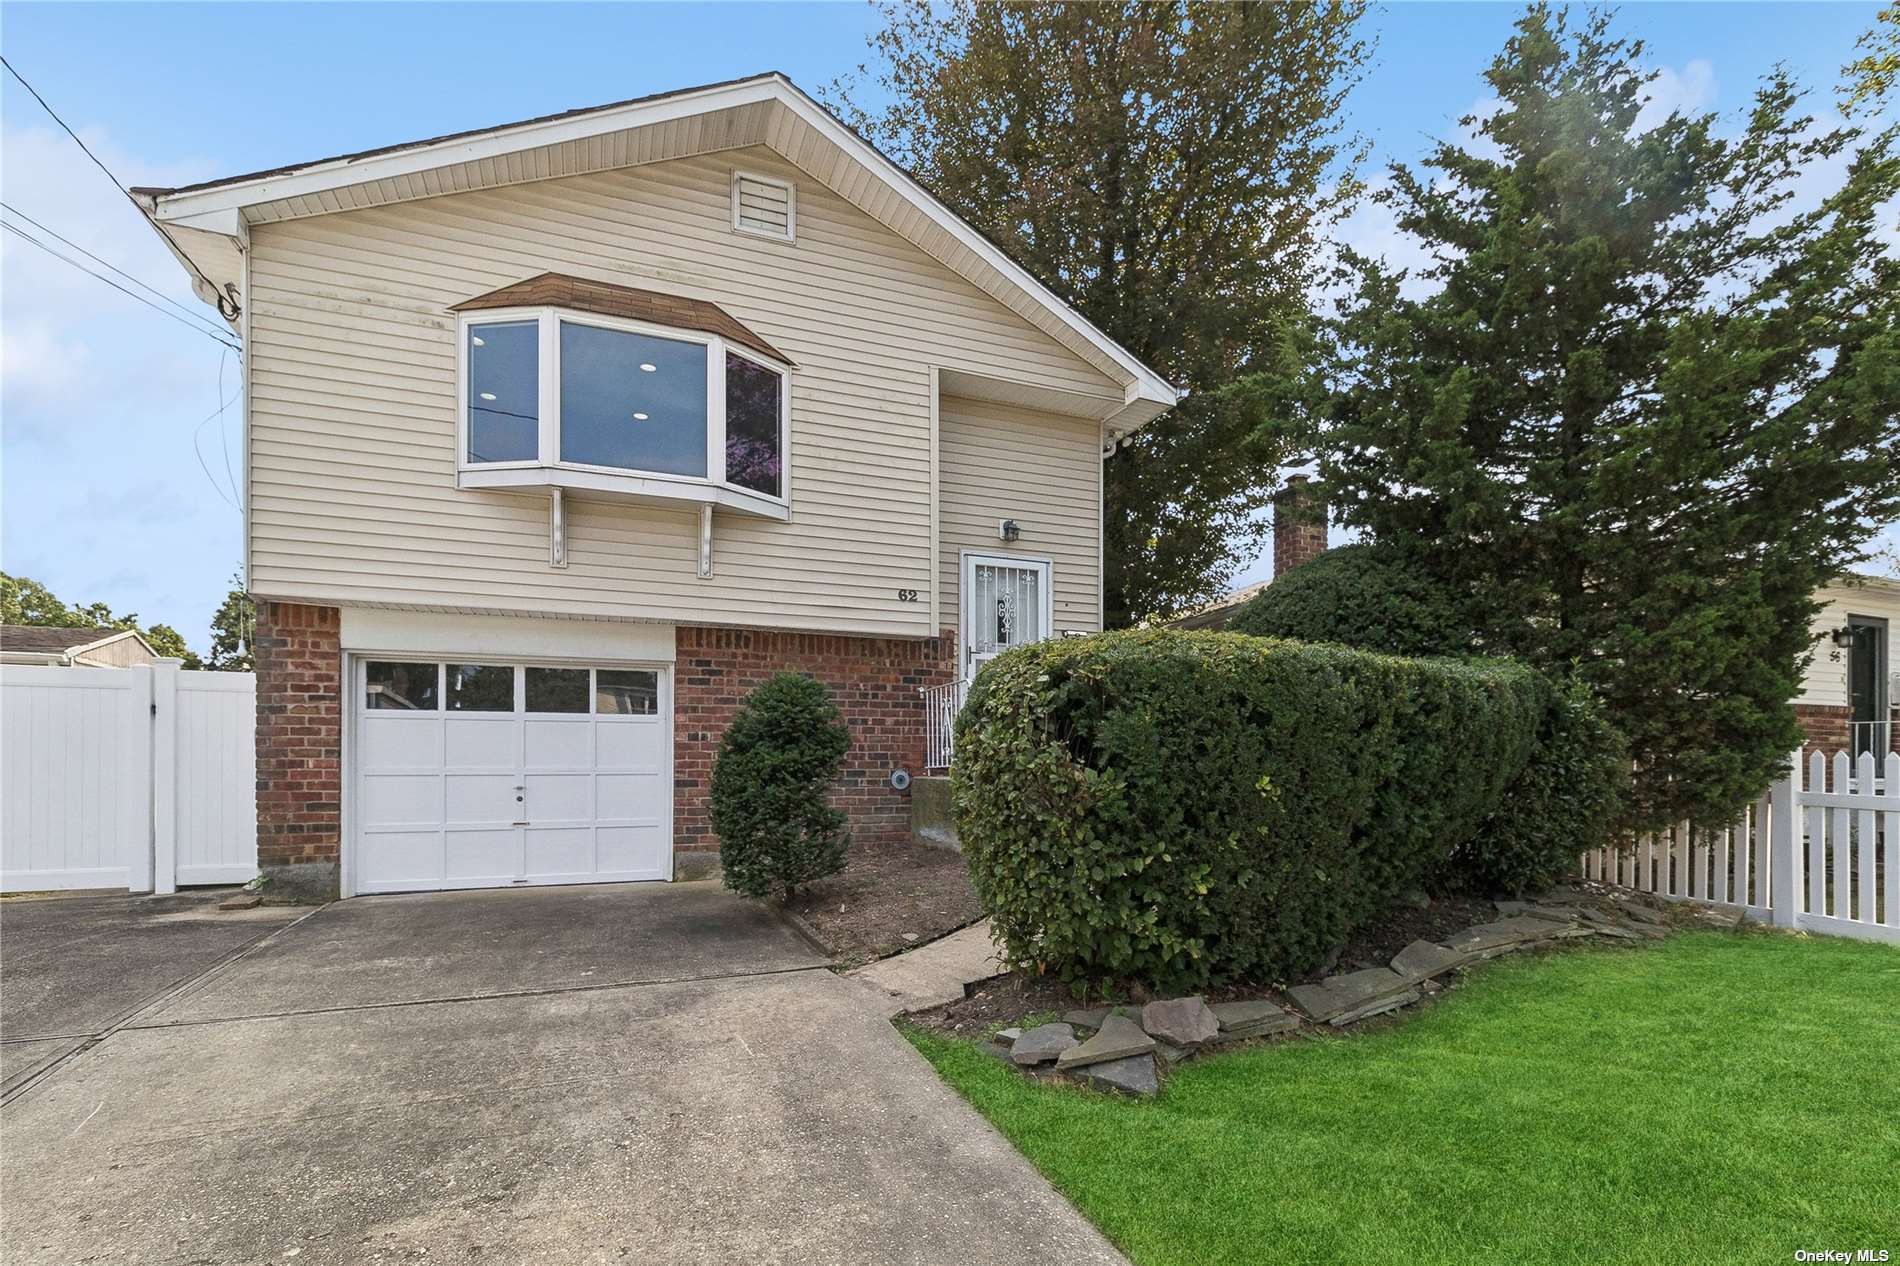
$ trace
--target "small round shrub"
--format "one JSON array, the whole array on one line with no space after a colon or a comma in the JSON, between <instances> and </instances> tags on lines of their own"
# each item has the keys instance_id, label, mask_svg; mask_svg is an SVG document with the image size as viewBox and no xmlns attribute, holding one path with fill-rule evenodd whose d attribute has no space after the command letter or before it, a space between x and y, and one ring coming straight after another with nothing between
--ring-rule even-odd
<instances>
[{"instance_id":1,"label":"small round shrub","mask_svg":"<svg viewBox=\"0 0 1900 1266\"><path fill-rule=\"evenodd\" d=\"M1135 979L1164 990L1190 990L1235 980L1284 980L1306 971L1469 840L1528 761L1551 688L1529 668L1493 662L1411 659L1223 633L1139 630L1041 643L1000 655L978 677L958 721L951 791L958 829L975 888L1013 962L1075 983Z\"/></svg>"},{"instance_id":2,"label":"small round shrub","mask_svg":"<svg viewBox=\"0 0 1900 1266\"><path fill-rule=\"evenodd\" d=\"M780 672L748 694L723 735L711 778L709 819L719 838L725 886L747 897L761 898L775 892L788 899L801 887L842 870L848 845L845 813L829 807L826 797L850 744L850 734L825 686L807 675Z\"/></svg>"},{"instance_id":3,"label":"small round shrub","mask_svg":"<svg viewBox=\"0 0 1900 1266\"><path fill-rule=\"evenodd\" d=\"M1390 549L1370 544L1350 544L1331 549L1274 581L1240 608L1230 627L1235 632L1307 642L1329 642L1396 655L1419 656L1459 656L1473 653L1475 633L1457 595L1438 581L1405 565Z\"/></svg>"},{"instance_id":4,"label":"small round shrub","mask_svg":"<svg viewBox=\"0 0 1900 1266\"><path fill-rule=\"evenodd\" d=\"M1599 702L1582 683L1552 689L1530 760L1505 792L1498 809L1470 839L1456 848L1428 885L1438 891L1462 891L1485 895L1540 891L1576 871L1579 857L1612 841L1626 801L1631 767L1627 745Z\"/></svg>"}]
</instances>

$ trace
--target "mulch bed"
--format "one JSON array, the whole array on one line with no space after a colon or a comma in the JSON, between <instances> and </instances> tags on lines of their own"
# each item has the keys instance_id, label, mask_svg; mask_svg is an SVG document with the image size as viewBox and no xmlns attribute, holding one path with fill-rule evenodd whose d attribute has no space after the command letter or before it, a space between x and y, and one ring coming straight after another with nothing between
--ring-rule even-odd
<instances>
[{"instance_id":1,"label":"mulch bed","mask_svg":"<svg viewBox=\"0 0 1900 1266\"><path fill-rule=\"evenodd\" d=\"M853 845L843 872L813 885L786 907L804 921L841 965L848 966L880 958L967 926L982 916L961 853L907 842L903 843Z\"/></svg>"}]
</instances>

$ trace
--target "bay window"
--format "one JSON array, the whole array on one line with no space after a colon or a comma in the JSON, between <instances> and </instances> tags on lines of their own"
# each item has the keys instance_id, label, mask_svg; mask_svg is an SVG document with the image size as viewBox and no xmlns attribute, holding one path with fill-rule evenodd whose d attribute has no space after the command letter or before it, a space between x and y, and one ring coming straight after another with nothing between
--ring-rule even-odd
<instances>
[{"instance_id":1,"label":"bay window","mask_svg":"<svg viewBox=\"0 0 1900 1266\"><path fill-rule=\"evenodd\" d=\"M458 484L476 488L558 486L647 500L679 500L717 505L774 518L788 518L785 460L788 437L789 367L716 331L676 328L554 307L467 311L460 316L462 413Z\"/></svg>"}]
</instances>

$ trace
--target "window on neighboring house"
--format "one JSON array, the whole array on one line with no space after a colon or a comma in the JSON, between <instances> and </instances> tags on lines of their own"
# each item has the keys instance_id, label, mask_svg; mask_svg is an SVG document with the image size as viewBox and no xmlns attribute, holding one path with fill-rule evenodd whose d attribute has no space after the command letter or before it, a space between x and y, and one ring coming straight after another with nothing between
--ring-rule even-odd
<instances>
[{"instance_id":1,"label":"window on neighboring house","mask_svg":"<svg viewBox=\"0 0 1900 1266\"><path fill-rule=\"evenodd\" d=\"M549 482L614 491L615 476L626 475L638 496L678 496L785 518L788 370L749 348L742 351L720 334L691 330L655 330L639 323L556 308L476 312L464 315L465 455L461 469L487 487ZM536 472L579 471L566 477Z\"/></svg>"}]
</instances>

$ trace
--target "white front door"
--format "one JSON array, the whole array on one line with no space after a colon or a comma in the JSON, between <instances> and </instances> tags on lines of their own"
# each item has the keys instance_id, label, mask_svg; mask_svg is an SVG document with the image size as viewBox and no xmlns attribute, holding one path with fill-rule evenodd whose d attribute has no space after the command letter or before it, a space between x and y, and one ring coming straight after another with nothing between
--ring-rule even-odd
<instances>
[{"instance_id":1,"label":"white front door","mask_svg":"<svg viewBox=\"0 0 1900 1266\"><path fill-rule=\"evenodd\" d=\"M971 679L984 663L1010 648L1042 640L1051 635L1051 594L1052 564L1047 560L1001 555L966 553L963 557L963 573L961 586L964 680Z\"/></svg>"},{"instance_id":2,"label":"white front door","mask_svg":"<svg viewBox=\"0 0 1900 1266\"><path fill-rule=\"evenodd\" d=\"M355 798L352 890L359 893L669 878L671 869L670 680L664 668L367 657L356 666Z\"/></svg>"}]
</instances>

